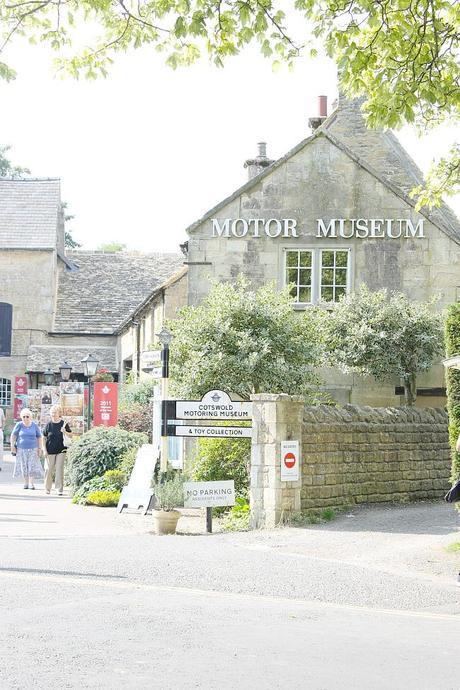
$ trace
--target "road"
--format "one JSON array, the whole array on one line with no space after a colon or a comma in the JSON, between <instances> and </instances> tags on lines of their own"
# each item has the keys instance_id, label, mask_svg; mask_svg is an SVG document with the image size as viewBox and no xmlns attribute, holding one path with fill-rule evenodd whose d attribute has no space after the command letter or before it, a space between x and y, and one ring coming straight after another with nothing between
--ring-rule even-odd
<instances>
[{"instance_id":1,"label":"road","mask_svg":"<svg viewBox=\"0 0 460 690\"><path fill-rule=\"evenodd\" d=\"M11 478L11 461L7 461L0 475L0 640L2 652L0 687L4 690L39 688L136 688L145 685L159 690L201 688L210 690L284 688L316 690L350 689L455 690L459 687L456 665L460 617L460 587L455 583L460 557L445 551L447 545L460 540L458 517L454 509L441 503L352 511L326 525L233 534L185 534L157 538L150 533L150 520L137 515L116 515L114 510L72 506L68 498L27 491ZM202 529L204 519L184 518L182 532Z\"/></svg>"}]
</instances>

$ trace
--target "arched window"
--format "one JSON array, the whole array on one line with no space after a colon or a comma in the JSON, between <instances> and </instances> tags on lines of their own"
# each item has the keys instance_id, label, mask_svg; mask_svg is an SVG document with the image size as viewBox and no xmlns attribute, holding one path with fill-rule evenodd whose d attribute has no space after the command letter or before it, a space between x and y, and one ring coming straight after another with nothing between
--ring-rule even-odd
<instances>
[{"instance_id":1,"label":"arched window","mask_svg":"<svg viewBox=\"0 0 460 690\"><path fill-rule=\"evenodd\" d=\"M12 402L11 401L11 380L4 378L0 378L0 407L4 407L11 406Z\"/></svg>"},{"instance_id":2,"label":"arched window","mask_svg":"<svg viewBox=\"0 0 460 690\"><path fill-rule=\"evenodd\" d=\"M13 309L11 304L0 302L0 356L11 356L12 325L12 315Z\"/></svg>"}]
</instances>

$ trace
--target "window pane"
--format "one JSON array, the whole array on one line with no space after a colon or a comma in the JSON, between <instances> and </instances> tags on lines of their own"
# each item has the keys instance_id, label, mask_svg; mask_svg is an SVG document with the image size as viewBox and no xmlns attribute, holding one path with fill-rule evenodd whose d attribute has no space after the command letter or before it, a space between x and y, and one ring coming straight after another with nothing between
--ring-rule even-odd
<instances>
[{"instance_id":1,"label":"window pane","mask_svg":"<svg viewBox=\"0 0 460 690\"><path fill-rule=\"evenodd\" d=\"M344 251L337 251L336 254L336 266L338 266L347 267L348 261L348 252Z\"/></svg>"},{"instance_id":2,"label":"window pane","mask_svg":"<svg viewBox=\"0 0 460 690\"><path fill-rule=\"evenodd\" d=\"M296 251L290 251L286 252L286 266L289 267L296 267L298 264L298 252Z\"/></svg>"},{"instance_id":3,"label":"window pane","mask_svg":"<svg viewBox=\"0 0 460 690\"><path fill-rule=\"evenodd\" d=\"M300 266L306 266L310 267L312 262L312 253L308 251L301 251L300 254L300 258L299 262Z\"/></svg>"},{"instance_id":4,"label":"window pane","mask_svg":"<svg viewBox=\"0 0 460 690\"><path fill-rule=\"evenodd\" d=\"M308 287L300 287L299 290L299 302L304 302L308 303L311 302L311 289Z\"/></svg>"},{"instance_id":5,"label":"window pane","mask_svg":"<svg viewBox=\"0 0 460 690\"><path fill-rule=\"evenodd\" d=\"M290 287L289 291L289 295L295 300L297 299L297 287L298 286L294 285Z\"/></svg>"},{"instance_id":6,"label":"window pane","mask_svg":"<svg viewBox=\"0 0 460 690\"><path fill-rule=\"evenodd\" d=\"M4 378L0 378L0 406L4 407L11 405L11 380Z\"/></svg>"},{"instance_id":7,"label":"window pane","mask_svg":"<svg viewBox=\"0 0 460 690\"><path fill-rule=\"evenodd\" d=\"M322 254L322 266L333 266L334 264L334 252L332 251L323 251Z\"/></svg>"},{"instance_id":8,"label":"window pane","mask_svg":"<svg viewBox=\"0 0 460 690\"><path fill-rule=\"evenodd\" d=\"M335 284L338 285L342 286L346 286L347 280L347 270L344 268L339 268L341 269L336 269L335 276Z\"/></svg>"},{"instance_id":9,"label":"window pane","mask_svg":"<svg viewBox=\"0 0 460 690\"><path fill-rule=\"evenodd\" d=\"M287 283L297 283L298 277L298 273L297 269L288 269L287 272Z\"/></svg>"},{"instance_id":10,"label":"window pane","mask_svg":"<svg viewBox=\"0 0 460 690\"><path fill-rule=\"evenodd\" d=\"M299 285L306 286L310 286L311 284L311 270L309 269L300 269L299 272Z\"/></svg>"},{"instance_id":11,"label":"window pane","mask_svg":"<svg viewBox=\"0 0 460 690\"><path fill-rule=\"evenodd\" d=\"M321 301L328 302L334 301L333 300L333 288L331 287L322 287L321 290Z\"/></svg>"},{"instance_id":12,"label":"window pane","mask_svg":"<svg viewBox=\"0 0 460 690\"><path fill-rule=\"evenodd\" d=\"M321 277L322 285L333 285L334 272L333 269L323 269L321 273Z\"/></svg>"},{"instance_id":13,"label":"window pane","mask_svg":"<svg viewBox=\"0 0 460 690\"><path fill-rule=\"evenodd\" d=\"M340 299L346 295L346 288L344 287L337 287L335 290L335 301L339 301Z\"/></svg>"}]
</instances>

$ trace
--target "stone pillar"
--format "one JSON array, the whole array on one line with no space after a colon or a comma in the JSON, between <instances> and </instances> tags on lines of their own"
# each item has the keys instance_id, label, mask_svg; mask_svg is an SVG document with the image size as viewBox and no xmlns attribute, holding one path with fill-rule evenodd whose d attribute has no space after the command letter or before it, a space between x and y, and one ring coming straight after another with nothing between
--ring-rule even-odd
<instances>
[{"instance_id":1,"label":"stone pillar","mask_svg":"<svg viewBox=\"0 0 460 690\"><path fill-rule=\"evenodd\" d=\"M284 394L256 394L250 397L253 403L253 430L251 456L250 483L251 524L253 528L271 528L282 522L290 513L299 513L301 506L301 481L280 482L281 460L281 441L292 440L299 440L300 467L302 467L301 458L302 423L303 418L304 402L301 397Z\"/></svg>"}]
</instances>

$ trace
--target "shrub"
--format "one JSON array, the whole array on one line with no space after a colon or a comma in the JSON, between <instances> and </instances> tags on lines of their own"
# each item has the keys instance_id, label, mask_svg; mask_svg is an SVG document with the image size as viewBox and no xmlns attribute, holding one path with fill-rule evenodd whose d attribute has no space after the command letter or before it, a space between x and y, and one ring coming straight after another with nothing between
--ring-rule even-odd
<instances>
[{"instance_id":1,"label":"shrub","mask_svg":"<svg viewBox=\"0 0 460 690\"><path fill-rule=\"evenodd\" d=\"M452 480L456 480L460 475L460 453L455 451L456 442L460 434L460 370L452 368L447 368L446 372L447 390L447 406L449 417L449 434L452 457ZM452 357L460 353L460 302L452 305L448 308L445 329L446 353L447 357Z\"/></svg>"},{"instance_id":2,"label":"shrub","mask_svg":"<svg viewBox=\"0 0 460 690\"><path fill-rule=\"evenodd\" d=\"M126 451L120 458L119 464L117 465L117 469L122 472L125 478L126 484L129 481L135 462L138 449L137 447L133 447Z\"/></svg>"},{"instance_id":3,"label":"shrub","mask_svg":"<svg viewBox=\"0 0 460 690\"><path fill-rule=\"evenodd\" d=\"M251 440L247 438L239 439L198 439L197 452L192 462L192 477L194 481L204 481L235 480L235 493L237 497L248 498L249 482L249 466L251 447Z\"/></svg>"},{"instance_id":4,"label":"shrub","mask_svg":"<svg viewBox=\"0 0 460 690\"><path fill-rule=\"evenodd\" d=\"M94 382L113 382L114 378L112 374L106 369L102 368L97 371L95 375L91 377L91 381Z\"/></svg>"},{"instance_id":5,"label":"shrub","mask_svg":"<svg viewBox=\"0 0 460 690\"><path fill-rule=\"evenodd\" d=\"M242 497L236 498L235 504L227 514L222 519L221 527L223 531L247 531L250 527L250 507L248 501Z\"/></svg>"},{"instance_id":6,"label":"shrub","mask_svg":"<svg viewBox=\"0 0 460 690\"><path fill-rule=\"evenodd\" d=\"M130 409L133 404L148 405L152 404L154 393L154 387L158 384L158 380L151 377L137 384L124 384L120 391L119 410L122 411Z\"/></svg>"},{"instance_id":7,"label":"shrub","mask_svg":"<svg viewBox=\"0 0 460 690\"><path fill-rule=\"evenodd\" d=\"M174 475L170 477L170 472L163 473L160 477L159 481L153 483L153 490L155 497L155 509L165 511L171 511L179 506L183 506L184 500L183 491L184 477L181 472L175 471Z\"/></svg>"},{"instance_id":8,"label":"shrub","mask_svg":"<svg viewBox=\"0 0 460 690\"><path fill-rule=\"evenodd\" d=\"M149 442L151 442L152 436L152 418L153 412L151 403L143 404L138 402L134 402L120 411L118 417L118 424L123 430L144 433L147 435Z\"/></svg>"},{"instance_id":9,"label":"shrub","mask_svg":"<svg viewBox=\"0 0 460 690\"><path fill-rule=\"evenodd\" d=\"M102 475L105 471L116 468L122 455L128 450L134 447L137 448L147 441L147 437L143 434L123 430L116 427L95 427L84 434L71 446L67 454L68 460L68 470L69 480L74 490L80 487L85 481Z\"/></svg>"},{"instance_id":10,"label":"shrub","mask_svg":"<svg viewBox=\"0 0 460 690\"><path fill-rule=\"evenodd\" d=\"M83 505L87 505L89 502L89 495L94 492L102 490L109 491L116 491L121 492L121 490L126 483L126 474L118 469L105 472L103 476L95 477L87 481L75 491L72 500L73 503Z\"/></svg>"},{"instance_id":11,"label":"shrub","mask_svg":"<svg viewBox=\"0 0 460 690\"><path fill-rule=\"evenodd\" d=\"M88 505L94 505L102 507L106 507L117 506L121 493L120 491L100 490L92 492L88 495L87 500Z\"/></svg>"}]
</instances>

